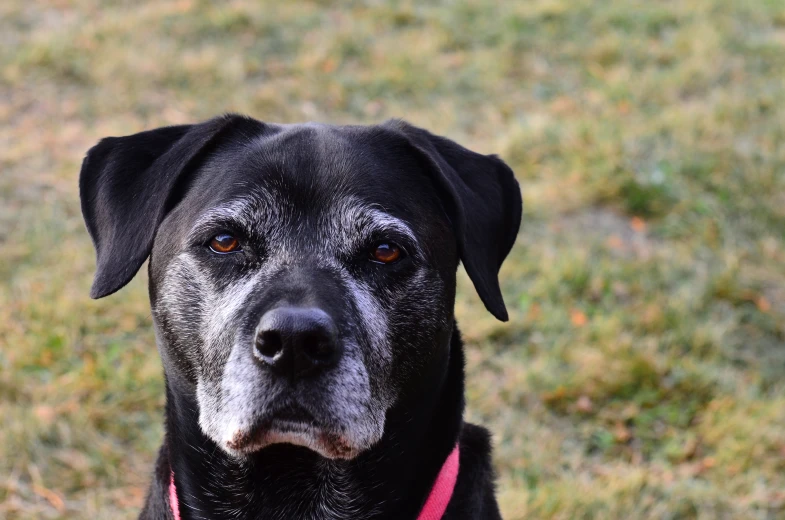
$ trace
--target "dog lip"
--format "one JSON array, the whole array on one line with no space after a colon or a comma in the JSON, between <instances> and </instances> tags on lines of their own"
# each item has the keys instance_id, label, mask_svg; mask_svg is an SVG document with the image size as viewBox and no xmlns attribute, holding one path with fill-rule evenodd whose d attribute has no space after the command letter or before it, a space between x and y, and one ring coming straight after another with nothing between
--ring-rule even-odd
<instances>
[{"instance_id":1,"label":"dog lip","mask_svg":"<svg viewBox=\"0 0 785 520\"><path fill-rule=\"evenodd\" d=\"M322 430L321 425L307 409L300 405L291 403L284 406L279 406L267 413L259 419L251 426L247 432L248 436L252 437L257 437L273 430L282 432L293 431L304 432L308 430Z\"/></svg>"},{"instance_id":2,"label":"dog lip","mask_svg":"<svg viewBox=\"0 0 785 520\"><path fill-rule=\"evenodd\" d=\"M250 429L236 431L231 439L225 442L228 449L239 453L250 454L270 445L285 443L303 446L315 451L328 458L352 458L357 455L358 451L344 436L323 425L305 408L296 404L277 408L259 419Z\"/></svg>"}]
</instances>

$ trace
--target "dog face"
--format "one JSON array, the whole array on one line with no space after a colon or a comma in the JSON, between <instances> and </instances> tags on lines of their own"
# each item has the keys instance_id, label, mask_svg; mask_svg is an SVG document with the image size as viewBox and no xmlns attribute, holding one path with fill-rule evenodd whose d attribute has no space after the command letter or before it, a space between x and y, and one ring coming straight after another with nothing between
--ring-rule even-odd
<instances>
[{"instance_id":1,"label":"dog face","mask_svg":"<svg viewBox=\"0 0 785 520\"><path fill-rule=\"evenodd\" d=\"M514 240L520 220L520 193L511 171L497 158L473 153L451 142L397 121L371 127L341 127L321 125L271 125L238 116L227 116L196 125L166 128L102 141L87 154L80 179L83 213L97 250L98 268L92 294L96 298L114 292L130 280L149 255L150 298L159 346L170 385L196 395L201 430L226 452L241 457L278 442L305 446L329 458L352 458L382 438L387 411L409 393L415 392L444 364L452 331L456 267L461 259L488 309L501 319L507 319L496 275Z\"/></svg>"},{"instance_id":2,"label":"dog face","mask_svg":"<svg viewBox=\"0 0 785 520\"><path fill-rule=\"evenodd\" d=\"M449 223L439 208L436 194L418 188L422 175L414 161L391 163L376 153L354 154L355 141L333 127L291 127L207 159L192 187L159 228L151 256L154 316L174 365L196 385L202 431L232 452L251 452L273 442L304 444L328 457L349 457L378 440L383 432L386 410L394 401L408 372L419 370L436 348L427 342L445 345L450 333L457 251ZM408 185L410 195L402 200L391 195ZM216 236L235 249L222 253Z\"/></svg>"}]
</instances>

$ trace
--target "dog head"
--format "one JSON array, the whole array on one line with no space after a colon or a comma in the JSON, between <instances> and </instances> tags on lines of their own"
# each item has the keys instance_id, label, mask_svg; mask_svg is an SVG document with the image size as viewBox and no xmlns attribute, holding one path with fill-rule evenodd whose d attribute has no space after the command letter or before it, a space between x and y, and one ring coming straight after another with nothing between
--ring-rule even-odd
<instances>
[{"instance_id":1,"label":"dog head","mask_svg":"<svg viewBox=\"0 0 785 520\"><path fill-rule=\"evenodd\" d=\"M126 285L148 257L153 318L168 381L196 396L201 431L227 452L240 457L277 442L303 445L329 458L353 458L383 436L386 412L446 358L452 332L456 268L461 260L487 309L500 320L508 319L496 274L516 238L521 216L521 197L512 171L497 157L481 155L398 120L377 126L273 125L230 114L200 124L161 128L125 137L104 139L89 151L81 169L80 188L83 215L97 252L97 271L90 296L101 299Z\"/></svg>"}]
</instances>

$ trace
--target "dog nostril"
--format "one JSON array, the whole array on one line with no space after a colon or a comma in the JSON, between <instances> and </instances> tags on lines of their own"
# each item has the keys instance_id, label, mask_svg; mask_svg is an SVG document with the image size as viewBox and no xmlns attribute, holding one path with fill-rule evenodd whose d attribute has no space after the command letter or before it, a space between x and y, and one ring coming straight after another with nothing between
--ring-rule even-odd
<instances>
[{"instance_id":1,"label":"dog nostril","mask_svg":"<svg viewBox=\"0 0 785 520\"><path fill-rule=\"evenodd\" d=\"M256 347L258 352L263 356L269 358L275 357L283 349L282 340L280 334L274 330L267 330L269 331L264 331L259 334L256 339Z\"/></svg>"},{"instance_id":2,"label":"dog nostril","mask_svg":"<svg viewBox=\"0 0 785 520\"><path fill-rule=\"evenodd\" d=\"M296 379L316 375L335 366L340 359L343 351L342 345L337 339L336 325L327 313L317 308L279 307L266 312L262 317L258 327L253 349L254 355L265 367L278 375Z\"/></svg>"},{"instance_id":3,"label":"dog nostril","mask_svg":"<svg viewBox=\"0 0 785 520\"><path fill-rule=\"evenodd\" d=\"M303 338L302 349L303 353L309 358L317 362L325 362L330 360L334 355L336 350L331 339L319 334L309 334L307 337Z\"/></svg>"}]
</instances>

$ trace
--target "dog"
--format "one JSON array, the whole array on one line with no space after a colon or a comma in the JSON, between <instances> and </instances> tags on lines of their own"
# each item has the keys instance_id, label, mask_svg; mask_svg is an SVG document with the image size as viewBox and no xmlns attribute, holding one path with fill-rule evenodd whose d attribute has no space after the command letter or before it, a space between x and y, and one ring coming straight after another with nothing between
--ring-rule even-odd
<instances>
[{"instance_id":1,"label":"dog","mask_svg":"<svg viewBox=\"0 0 785 520\"><path fill-rule=\"evenodd\" d=\"M271 124L231 113L198 124L164 127L127 136L105 138L86 153L79 179L82 213L98 259L90 297L102 298L126 286L149 257L149 291L155 335L164 370L166 394L166 432L140 519L501 519L494 492L490 437L487 429L464 422L464 352L454 316L457 268L461 261L486 309L502 322L508 319L497 275L518 234L522 208L520 189L511 169L495 155L482 155L398 119L371 126L336 126L321 124Z\"/></svg>"}]
</instances>

